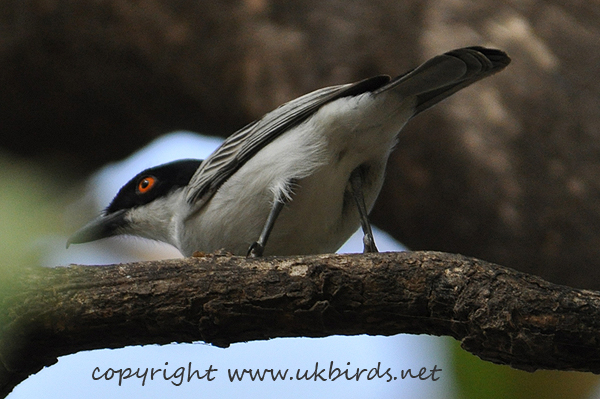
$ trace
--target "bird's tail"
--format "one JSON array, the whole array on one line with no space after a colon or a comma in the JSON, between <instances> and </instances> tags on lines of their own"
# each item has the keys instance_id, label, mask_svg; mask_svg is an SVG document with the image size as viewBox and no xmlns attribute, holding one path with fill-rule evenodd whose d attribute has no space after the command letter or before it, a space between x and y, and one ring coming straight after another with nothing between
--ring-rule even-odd
<instances>
[{"instance_id":1,"label":"bird's tail","mask_svg":"<svg viewBox=\"0 0 600 399\"><path fill-rule=\"evenodd\" d=\"M468 47L451 51L433 58L409 72L397 77L375 91L374 95L392 89L403 97L417 96L415 115L434 105L458 91L486 77L494 74L505 68L512 61L503 51L481 47Z\"/></svg>"}]
</instances>

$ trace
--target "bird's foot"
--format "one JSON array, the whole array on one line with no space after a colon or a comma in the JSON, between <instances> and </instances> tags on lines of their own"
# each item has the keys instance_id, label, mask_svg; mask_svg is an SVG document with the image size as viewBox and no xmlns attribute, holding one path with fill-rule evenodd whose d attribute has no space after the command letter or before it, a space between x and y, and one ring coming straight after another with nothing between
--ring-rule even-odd
<instances>
[{"instance_id":1,"label":"bird's foot","mask_svg":"<svg viewBox=\"0 0 600 399\"><path fill-rule=\"evenodd\" d=\"M264 251L264 245L258 242L254 242L249 248L247 255L247 257L253 258L262 256Z\"/></svg>"},{"instance_id":2,"label":"bird's foot","mask_svg":"<svg viewBox=\"0 0 600 399\"><path fill-rule=\"evenodd\" d=\"M363 241L364 247L363 253L377 253L379 252L375 244L375 242L373 237L374 236L365 234L363 237Z\"/></svg>"}]
</instances>

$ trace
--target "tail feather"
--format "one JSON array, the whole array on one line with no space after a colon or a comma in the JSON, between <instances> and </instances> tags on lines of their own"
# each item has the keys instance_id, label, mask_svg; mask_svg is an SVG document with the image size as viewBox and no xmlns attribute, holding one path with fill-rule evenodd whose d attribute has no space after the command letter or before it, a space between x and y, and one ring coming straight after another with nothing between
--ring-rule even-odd
<instances>
[{"instance_id":1,"label":"tail feather","mask_svg":"<svg viewBox=\"0 0 600 399\"><path fill-rule=\"evenodd\" d=\"M434 105L458 91L484 78L503 70L511 61L507 54L499 50L480 47L468 47L451 51L433 58L411 71L394 79L374 92L375 94L393 89L403 97L417 96L415 115Z\"/></svg>"}]
</instances>

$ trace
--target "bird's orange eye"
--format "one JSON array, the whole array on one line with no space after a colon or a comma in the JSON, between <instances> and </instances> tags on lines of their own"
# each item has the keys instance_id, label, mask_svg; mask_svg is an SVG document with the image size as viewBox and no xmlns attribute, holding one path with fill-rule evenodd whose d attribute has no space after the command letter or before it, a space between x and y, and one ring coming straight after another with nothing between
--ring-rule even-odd
<instances>
[{"instance_id":1,"label":"bird's orange eye","mask_svg":"<svg viewBox=\"0 0 600 399\"><path fill-rule=\"evenodd\" d=\"M146 193L152 189L156 182L155 178L151 176L149 176L142 178L139 182L137 187L137 191L142 194Z\"/></svg>"}]
</instances>

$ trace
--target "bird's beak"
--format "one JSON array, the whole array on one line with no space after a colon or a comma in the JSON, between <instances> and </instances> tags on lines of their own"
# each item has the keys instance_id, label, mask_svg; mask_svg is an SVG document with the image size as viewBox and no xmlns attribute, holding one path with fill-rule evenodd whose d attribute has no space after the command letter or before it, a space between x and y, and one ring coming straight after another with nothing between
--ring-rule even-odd
<instances>
[{"instance_id":1,"label":"bird's beak","mask_svg":"<svg viewBox=\"0 0 600 399\"><path fill-rule=\"evenodd\" d=\"M76 244L89 242L119 234L118 230L127 224L125 217L125 210L120 210L106 215L104 214L91 221L72 235L68 240L66 244L67 248L72 244Z\"/></svg>"}]
</instances>

